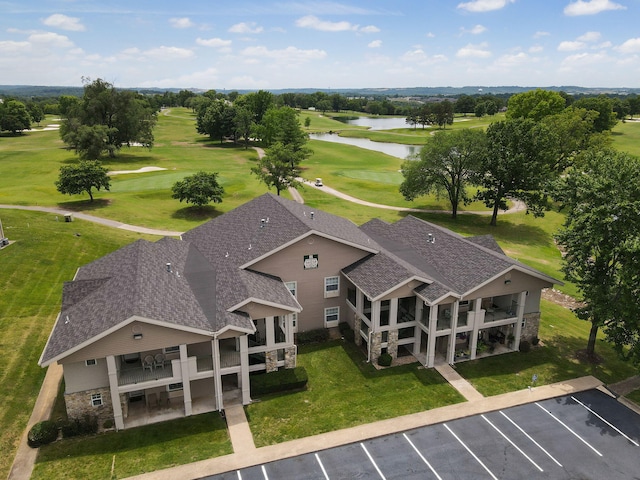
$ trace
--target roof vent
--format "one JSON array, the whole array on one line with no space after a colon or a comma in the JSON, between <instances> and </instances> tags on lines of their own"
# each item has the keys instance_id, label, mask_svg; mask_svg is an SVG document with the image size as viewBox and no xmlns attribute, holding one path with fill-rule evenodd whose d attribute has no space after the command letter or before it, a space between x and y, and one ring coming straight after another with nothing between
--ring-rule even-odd
<instances>
[{"instance_id":1,"label":"roof vent","mask_svg":"<svg viewBox=\"0 0 640 480\"><path fill-rule=\"evenodd\" d=\"M263 217L261 220L261 223L260 228L263 228L267 222L266 221Z\"/></svg>"},{"instance_id":2,"label":"roof vent","mask_svg":"<svg viewBox=\"0 0 640 480\"><path fill-rule=\"evenodd\" d=\"M166 263L166 268L167 272L171 273L172 271L172 267L171 263Z\"/></svg>"},{"instance_id":3,"label":"roof vent","mask_svg":"<svg viewBox=\"0 0 640 480\"><path fill-rule=\"evenodd\" d=\"M314 212L310 212L310 217L313 221L314 217Z\"/></svg>"},{"instance_id":4,"label":"roof vent","mask_svg":"<svg viewBox=\"0 0 640 480\"><path fill-rule=\"evenodd\" d=\"M433 234L429 233L428 236L428 243L433 243L431 244L435 243L435 238Z\"/></svg>"}]
</instances>

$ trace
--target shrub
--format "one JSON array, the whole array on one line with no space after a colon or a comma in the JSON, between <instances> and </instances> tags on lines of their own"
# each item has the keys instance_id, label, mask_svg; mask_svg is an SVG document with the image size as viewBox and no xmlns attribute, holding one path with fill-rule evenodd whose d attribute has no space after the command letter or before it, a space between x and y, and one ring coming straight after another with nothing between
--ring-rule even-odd
<instances>
[{"instance_id":1,"label":"shrub","mask_svg":"<svg viewBox=\"0 0 640 480\"><path fill-rule=\"evenodd\" d=\"M46 420L37 423L32 427L28 433L28 445L34 448L51 443L57 439L58 435L58 427L54 421Z\"/></svg>"},{"instance_id":2,"label":"shrub","mask_svg":"<svg viewBox=\"0 0 640 480\"><path fill-rule=\"evenodd\" d=\"M525 341L521 341L520 344L519 348L520 352L525 353L529 352L531 349L531 345L528 341L524 340Z\"/></svg>"},{"instance_id":3,"label":"shrub","mask_svg":"<svg viewBox=\"0 0 640 480\"><path fill-rule=\"evenodd\" d=\"M353 330L349 329L343 333L343 336L346 341L353 343L355 340L355 333Z\"/></svg>"},{"instance_id":4,"label":"shrub","mask_svg":"<svg viewBox=\"0 0 640 480\"><path fill-rule=\"evenodd\" d=\"M540 340L537 336L533 336L531 339L531 343L533 346L537 346L538 345Z\"/></svg>"},{"instance_id":5,"label":"shrub","mask_svg":"<svg viewBox=\"0 0 640 480\"><path fill-rule=\"evenodd\" d=\"M340 333L344 335L346 332L351 330L351 328L347 322L340 322L338 326Z\"/></svg>"},{"instance_id":6,"label":"shrub","mask_svg":"<svg viewBox=\"0 0 640 480\"><path fill-rule=\"evenodd\" d=\"M275 372L258 374L250 376L251 391L252 395L259 396L277 392L299 389L303 389L306 385L308 380L308 376L304 367L297 367L292 369L281 369Z\"/></svg>"},{"instance_id":7,"label":"shrub","mask_svg":"<svg viewBox=\"0 0 640 480\"><path fill-rule=\"evenodd\" d=\"M103 422L103 429L107 430L113 428L114 426L114 420L112 419L108 419Z\"/></svg>"},{"instance_id":8,"label":"shrub","mask_svg":"<svg viewBox=\"0 0 640 480\"><path fill-rule=\"evenodd\" d=\"M326 342L329 338L329 331L323 328L323 329L312 330L298 333L296 339L298 345Z\"/></svg>"},{"instance_id":9,"label":"shrub","mask_svg":"<svg viewBox=\"0 0 640 480\"><path fill-rule=\"evenodd\" d=\"M386 367L390 366L392 362L392 358L390 354L388 353L382 353L378 358L378 362L377 360L378 365Z\"/></svg>"},{"instance_id":10,"label":"shrub","mask_svg":"<svg viewBox=\"0 0 640 480\"><path fill-rule=\"evenodd\" d=\"M97 433L98 429L98 422L97 417L87 414L82 418L72 418L62 423L61 428L62 434L64 438L69 438L81 435L92 435ZM109 421L108 419L105 423Z\"/></svg>"},{"instance_id":11,"label":"shrub","mask_svg":"<svg viewBox=\"0 0 640 480\"><path fill-rule=\"evenodd\" d=\"M69 438L77 436L80 434L79 426L77 421L73 419L68 419L70 420L63 421L60 426L63 438Z\"/></svg>"}]
</instances>

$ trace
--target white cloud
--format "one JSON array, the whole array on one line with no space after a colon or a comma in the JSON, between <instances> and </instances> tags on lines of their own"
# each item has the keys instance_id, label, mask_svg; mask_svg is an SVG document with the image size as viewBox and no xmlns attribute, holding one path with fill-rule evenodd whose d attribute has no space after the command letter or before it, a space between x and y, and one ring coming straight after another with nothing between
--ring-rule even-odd
<instances>
[{"instance_id":1,"label":"white cloud","mask_svg":"<svg viewBox=\"0 0 640 480\"><path fill-rule=\"evenodd\" d=\"M571 67L581 67L589 65L599 65L603 66L608 57L602 54L578 53L578 54L571 55L565 58L562 64L562 68Z\"/></svg>"},{"instance_id":2,"label":"white cloud","mask_svg":"<svg viewBox=\"0 0 640 480\"><path fill-rule=\"evenodd\" d=\"M620 4L607 0L578 0L578 1L571 3L565 7L564 11L565 15L571 16L592 15L600 13L609 10L623 10L627 8Z\"/></svg>"},{"instance_id":3,"label":"white cloud","mask_svg":"<svg viewBox=\"0 0 640 480\"><path fill-rule=\"evenodd\" d=\"M487 58L491 56L491 52L487 49L488 45L484 42L476 45L472 44L468 44L457 51L456 56L460 58L465 58L469 57L478 58Z\"/></svg>"},{"instance_id":4,"label":"white cloud","mask_svg":"<svg viewBox=\"0 0 640 480\"><path fill-rule=\"evenodd\" d=\"M479 25L476 25L468 32L475 35L483 33L488 30L487 29L487 28L482 25L478 24Z\"/></svg>"},{"instance_id":5,"label":"white cloud","mask_svg":"<svg viewBox=\"0 0 640 480\"><path fill-rule=\"evenodd\" d=\"M232 42L231 40L226 40L219 38L215 38L207 39L197 38L196 41L197 44L203 46L215 48L220 48L227 47L231 46Z\"/></svg>"},{"instance_id":6,"label":"white cloud","mask_svg":"<svg viewBox=\"0 0 640 480\"><path fill-rule=\"evenodd\" d=\"M577 40L585 42L594 42L600 39L602 37L601 36L600 32L590 31L578 37Z\"/></svg>"},{"instance_id":7,"label":"white cloud","mask_svg":"<svg viewBox=\"0 0 640 480\"><path fill-rule=\"evenodd\" d=\"M424 35L428 38L435 38L436 35L434 33L430 32L429 32Z\"/></svg>"},{"instance_id":8,"label":"white cloud","mask_svg":"<svg viewBox=\"0 0 640 480\"><path fill-rule=\"evenodd\" d=\"M587 45L583 42L577 41L563 41L558 45L557 50L560 51L575 51L584 49Z\"/></svg>"},{"instance_id":9,"label":"white cloud","mask_svg":"<svg viewBox=\"0 0 640 480\"><path fill-rule=\"evenodd\" d=\"M205 88L217 82L219 77L217 69L212 67L205 70L183 75L177 77L158 80L145 81L140 84L141 87L157 87L168 88L181 86L186 88L193 87L198 87Z\"/></svg>"},{"instance_id":10,"label":"white cloud","mask_svg":"<svg viewBox=\"0 0 640 480\"><path fill-rule=\"evenodd\" d=\"M262 33L264 29L256 24L256 22L252 22L246 23L247 22L242 22L229 27L228 31L232 33L245 34L255 34Z\"/></svg>"},{"instance_id":11,"label":"white cloud","mask_svg":"<svg viewBox=\"0 0 640 480\"><path fill-rule=\"evenodd\" d=\"M471 12L484 12L498 10L503 8L510 3L514 3L516 0L474 0L472 1L458 4L457 8L465 10Z\"/></svg>"},{"instance_id":12,"label":"white cloud","mask_svg":"<svg viewBox=\"0 0 640 480\"><path fill-rule=\"evenodd\" d=\"M382 41L380 40L375 40L371 42L368 45L369 48L378 48L382 46Z\"/></svg>"},{"instance_id":13,"label":"white cloud","mask_svg":"<svg viewBox=\"0 0 640 480\"><path fill-rule=\"evenodd\" d=\"M313 15L307 15L296 20L295 25L302 28L308 28L323 31L335 32L342 31L358 30L358 25L354 25L347 21L333 22L322 20Z\"/></svg>"},{"instance_id":14,"label":"white cloud","mask_svg":"<svg viewBox=\"0 0 640 480\"><path fill-rule=\"evenodd\" d=\"M627 39L624 43L614 48L618 51L624 54L631 54L640 53L640 37L635 38Z\"/></svg>"},{"instance_id":15,"label":"white cloud","mask_svg":"<svg viewBox=\"0 0 640 480\"><path fill-rule=\"evenodd\" d=\"M430 65L436 63L442 62L448 59L443 55L439 55L429 56L421 47L417 46L411 50L404 53L400 58L400 60L414 65Z\"/></svg>"},{"instance_id":16,"label":"white cloud","mask_svg":"<svg viewBox=\"0 0 640 480\"><path fill-rule=\"evenodd\" d=\"M19 54L30 50L31 45L29 42L25 41L18 42L14 41L0 41L0 54Z\"/></svg>"},{"instance_id":17,"label":"white cloud","mask_svg":"<svg viewBox=\"0 0 640 480\"><path fill-rule=\"evenodd\" d=\"M156 48L150 49L143 52L145 56L151 57L156 59L167 60L183 59L191 57L194 55L193 51L183 48L177 47L173 47L161 46Z\"/></svg>"},{"instance_id":18,"label":"white cloud","mask_svg":"<svg viewBox=\"0 0 640 480\"><path fill-rule=\"evenodd\" d=\"M28 40L33 43L38 43L48 47L68 48L74 46L73 42L70 41L68 37L51 32L43 32L41 33L35 33L29 36Z\"/></svg>"},{"instance_id":19,"label":"white cloud","mask_svg":"<svg viewBox=\"0 0 640 480\"><path fill-rule=\"evenodd\" d=\"M507 54L500 57L496 62L496 66L507 67L511 67L521 65L525 63L530 61L530 57L523 52L520 52L516 54Z\"/></svg>"},{"instance_id":20,"label":"white cloud","mask_svg":"<svg viewBox=\"0 0 640 480\"><path fill-rule=\"evenodd\" d=\"M380 29L377 27L373 25L367 25L369 26L362 27L359 31L363 33L376 33L380 32Z\"/></svg>"},{"instance_id":21,"label":"white cloud","mask_svg":"<svg viewBox=\"0 0 640 480\"><path fill-rule=\"evenodd\" d=\"M257 46L253 47L246 47L241 53L244 57L257 59L266 58L274 60L280 63L285 63L289 64L296 63L303 63L314 60L320 60L326 57L327 53L323 50L315 49L305 50L290 46L284 49L278 49L270 50L264 46Z\"/></svg>"},{"instance_id":22,"label":"white cloud","mask_svg":"<svg viewBox=\"0 0 640 480\"><path fill-rule=\"evenodd\" d=\"M181 18L170 18L169 22L173 28L182 29L190 28L194 26L194 23L187 17L183 17Z\"/></svg>"},{"instance_id":23,"label":"white cloud","mask_svg":"<svg viewBox=\"0 0 640 480\"><path fill-rule=\"evenodd\" d=\"M534 39L540 38L545 36L549 36L550 34L549 32L543 31L537 31L533 36Z\"/></svg>"},{"instance_id":24,"label":"white cloud","mask_svg":"<svg viewBox=\"0 0 640 480\"><path fill-rule=\"evenodd\" d=\"M70 31L85 31L85 26L80 23L80 19L75 17L71 17L61 14L53 14L43 20L43 24L48 26Z\"/></svg>"},{"instance_id":25,"label":"white cloud","mask_svg":"<svg viewBox=\"0 0 640 480\"><path fill-rule=\"evenodd\" d=\"M532 45L528 50L530 53L534 53L533 54L542 52L544 49L542 46L538 45Z\"/></svg>"}]
</instances>

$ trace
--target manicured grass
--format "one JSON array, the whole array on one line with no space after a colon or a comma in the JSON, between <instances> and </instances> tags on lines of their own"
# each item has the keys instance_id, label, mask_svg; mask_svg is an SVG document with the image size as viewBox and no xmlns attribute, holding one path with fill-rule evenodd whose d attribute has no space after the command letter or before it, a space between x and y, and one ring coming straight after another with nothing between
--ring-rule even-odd
<instances>
[{"instance_id":1,"label":"manicured grass","mask_svg":"<svg viewBox=\"0 0 640 480\"><path fill-rule=\"evenodd\" d=\"M632 401L637 405L640 406L640 389L637 389L627 395L626 394L626 398Z\"/></svg>"},{"instance_id":2,"label":"manicured grass","mask_svg":"<svg viewBox=\"0 0 640 480\"><path fill-rule=\"evenodd\" d=\"M132 429L119 432L110 432L91 437L79 437L62 440L40 448L32 479L70 478L92 480L123 478L174 466L232 453L233 450L227 432L226 424L217 413L210 413Z\"/></svg>"},{"instance_id":3,"label":"manicured grass","mask_svg":"<svg viewBox=\"0 0 640 480\"><path fill-rule=\"evenodd\" d=\"M0 451L5 452L0 458L0 477L6 477L22 432L26 425L46 371L36 365L60 307L62 284L72 279L76 268L144 236L122 230L110 229L86 222L78 221L66 223L49 214L8 210L1 210L0 215L6 236L14 243L0 251L0 292L0 377L3 385L2 406L0 410Z\"/></svg>"},{"instance_id":4,"label":"manicured grass","mask_svg":"<svg viewBox=\"0 0 640 480\"><path fill-rule=\"evenodd\" d=\"M475 388L485 396L489 396L526 388L530 386L534 373L538 376L536 385L543 385L588 375L592 375L606 383L614 383L637 374L637 370L630 364L619 359L611 346L603 341L602 334L597 341L596 352L604 361L599 365L580 362L575 356L576 352L585 348L587 344L589 324L576 318L570 310L546 301L542 301L542 318L539 333L542 345L531 349L528 353L516 352L457 364L456 368L459 373L473 384Z\"/></svg>"},{"instance_id":5,"label":"manicured grass","mask_svg":"<svg viewBox=\"0 0 640 480\"><path fill-rule=\"evenodd\" d=\"M306 368L309 378L307 389L300 392L267 396L260 401L245 407L256 445L263 446L380 420L431 409L463 401L463 397L448 384L437 372L420 367L418 363L378 371L365 361L365 355L354 344L335 341L320 345L299 347L298 365Z\"/></svg>"}]
</instances>

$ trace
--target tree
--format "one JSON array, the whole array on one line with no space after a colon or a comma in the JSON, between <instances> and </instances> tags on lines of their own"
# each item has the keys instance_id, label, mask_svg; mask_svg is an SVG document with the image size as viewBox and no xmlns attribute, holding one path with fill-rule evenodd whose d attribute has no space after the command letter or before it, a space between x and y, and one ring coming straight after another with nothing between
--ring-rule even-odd
<instances>
[{"instance_id":1,"label":"tree","mask_svg":"<svg viewBox=\"0 0 640 480\"><path fill-rule=\"evenodd\" d=\"M224 192L223 186L219 185L217 177L219 173L209 173L201 171L176 182L172 187L172 198L191 203L198 207L202 207L210 202L221 203Z\"/></svg>"},{"instance_id":2,"label":"tree","mask_svg":"<svg viewBox=\"0 0 640 480\"><path fill-rule=\"evenodd\" d=\"M600 95L596 97L583 98L576 101L572 104L573 107L578 108L583 108L587 110L592 110L599 113L594 122L594 130L597 132L602 132L609 131L616 125L617 121L615 112L613 110L613 101L605 95Z\"/></svg>"},{"instance_id":3,"label":"tree","mask_svg":"<svg viewBox=\"0 0 640 480\"><path fill-rule=\"evenodd\" d=\"M235 118L236 112L234 107L227 101L223 99L214 100L204 108L198 111L196 129L198 133L209 135L210 139L218 138L222 144L225 137L234 135L235 131Z\"/></svg>"},{"instance_id":4,"label":"tree","mask_svg":"<svg viewBox=\"0 0 640 480\"><path fill-rule=\"evenodd\" d=\"M251 170L268 188L274 187L279 195L281 191L285 190L291 187L296 188L302 184L298 179L300 175L299 161L296 157L296 153L291 145L285 145L279 142L271 146L266 153Z\"/></svg>"},{"instance_id":5,"label":"tree","mask_svg":"<svg viewBox=\"0 0 640 480\"><path fill-rule=\"evenodd\" d=\"M565 99L557 92L539 89L536 89L511 96L508 101L508 106L506 114L506 118L510 119L517 118L527 118L538 121L547 116L561 113L566 107Z\"/></svg>"},{"instance_id":6,"label":"tree","mask_svg":"<svg viewBox=\"0 0 640 480\"><path fill-rule=\"evenodd\" d=\"M467 193L467 186L476 182L476 176L486 152L486 136L482 130L463 129L447 133L440 131L435 133L421 150L419 160L409 160L403 164L402 169L404 180L400 187L400 191L407 200L412 200L419 196L435 192L438 197L446 193L451 205L452 217L457 219L457 210L461 202L468 203L471 199Z\"/></svg>"},{"instance_id":7,"label":"tree","mask_svg":"<svg viewBox=\"0 0 640 480\"><path fill-rule=\"evenodd\" d=\"M580 292L581 306L574 310L579 318L592 323L586 353L594 356L597 331L602 327L608 340L613 342L618 352L638 365L640 360L640 217L637 213L640 209L640 183L629 180L640 178L640 160L627 154L605 149L599 151L591 150L585 154L580 164L569 171L562 181L556 196L568 209L563 228L555 237L563 251L563 270L568 280L576 284Z\"/></svg>"},{"instance_id":8,"label":"tree","mask_svg":"<svg viewBox=\"0 0 640 480\"><path fill-rule=\"evenodd\" d=\"M31 119L25 104L16 100L10 100L4 104L0 104L0 131L4 130L9 131L15 134L31 128Z\"/></svg>"},{"instance_id":9,"label":"tree","mask_svg":"<svg viewBox=\"0 0 640 480\"><path fill-rule=\"evenodd\" d=\"M29 102L26 106L30 116L32 122L36 123L36 124L40 125L40 123L44 118L44 111L41 105L37 103L33 102Z\"/></svg>"},{"instance_id":10,"label":"tree","mask_svg":"<svg viewBox=\"0 0 640 480\"><path fill-rule=\"evenodd\" d=\"M456 113L462 113L465 117L469 113L475 112L475 107L476 101L473 96L468 95L464 94L459 96L455 102L454 109Z\"/></svg>"},{"instance_id":11,"label":"tree","mask_svg":"<svg viewBox=\"0 0 640 480\"><path fill-rule=\"evenodd\" d=\"M61 112L63 117L60 133L62 139L70 148L74 148L81 158L96 159L105 153L114 158L123 145L130 146L134 144L148 148L152 147L154 139L152 132L156 122L156 113L148 99L132 91L116 90L110 83L98 79L89 83L85 81L83 97L79 100L69 97L60 98ZM88 147L78 148L78 137L88 138L87 133L90 129L95 133L91 137L98 142ZM106 139L97 133L106 133ZM79 132L81 127L86 127L84 132Z\"/></svg>"},{"instance_id":12,"label":"tree","mask_svg":"<svg viewBox=\"0 0 640 480\"><path fill-rule=\"evenodd\" d=\"M246 150L249 145L251 139L251 135L254 123L253 122L253 116L249 110L245 107L239 107L235 109L234 124L236 135L243 138L243 143Z\"/></svg>"},{"instance_id":13,"label":"tree","mask_svg":"<svg viewBox=\"0 0 640 480\"><path fill-rule=\"evenodd\" d=\"M67 165L60 168L59 178L55 183L57 189L60 193L72 195L87 192L92 203L93 201L93 195L92 191L94 188L99 191L103 188L108 191L110 190L110 180L107 174L107 169L103 167L99 161L93 160L82 160L76 165Z\"/></svg>"},{"instance_id":14,"label":"tree","mask_svg":"<svg viewBox=\"0 0 640 480\"><path fill-rule=\"evenodd\" d=\"M432 105L431 110L433 113L434 123L438 125L441 128L446 128L446 124L451 125L453 124L454 114L453 103L448 100L444 100L444 101L436 103Z\"/></svg>"},{"instance_id":15,"label":"tree","mask_svg":"<svg viewBox=\"0 0 640 480\"><path fill-rule=\"evenodd\" d=\"M507 210L506 201L508 197L523 201L527 206L527 212L531 211L536 216L543 216L547 198L543 189L551 178L551 166L554 162L555 155L553 139L546 126L529 119L515 119L493 123L489 126L486 133L488 143L487 152L481 168L482 175L480 185L485 188L477 193L477 198L484 201L485 205L493 209L490 225L495 226L499 209Z\"/></svg>"},{"instance_id":16,"label":"tree","mask_svg":"<svg viewBox=\"0 0 640 480\"><path fill-rule=\"evenodd\" d=\"M603 139L593 133L593 122L597 116L597 112L573 107L568 107L560 113L544 117L540 122L548 127L548 131L551 133L552 139L555 143L556 153L555 161L551 168L558 173L562 173L567 168L571 166L574 160L579 154Z\"/></svg>"}]
</instances>

